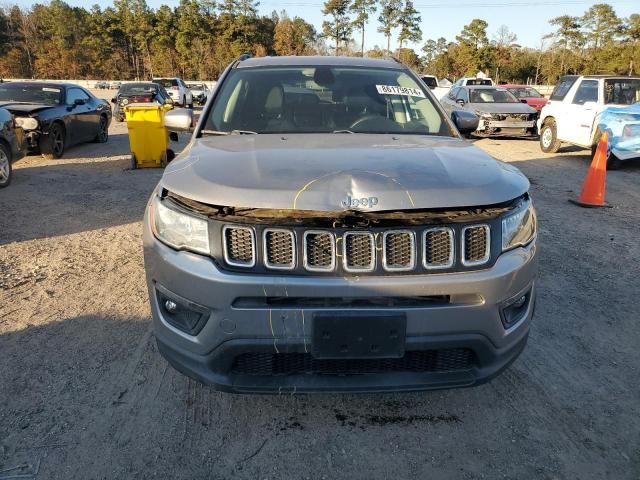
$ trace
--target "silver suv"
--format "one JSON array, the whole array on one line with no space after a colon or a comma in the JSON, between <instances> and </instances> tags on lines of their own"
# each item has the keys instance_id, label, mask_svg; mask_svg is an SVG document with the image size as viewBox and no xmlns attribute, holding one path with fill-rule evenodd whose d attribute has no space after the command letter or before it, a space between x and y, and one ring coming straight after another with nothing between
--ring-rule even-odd
<instances>
[{"instance_id":1,"label":"silver suv","mask_svg":"<svg viewBox=\"0 0 640 480\"><path fill-rule=\"evenodd\" d=\"M241 58L227 68L197 124L190 144L168 167L148 204L144 225L145 266L158 349L175 368L189 376L226 391L243 392L403 391L468 386L486 381L508 366L521 352L526 342L534 309L537 262L536 217L528 192L529 182L516 168L495 160L460 137L460 133L476 130L478 119L469 112L455 112L448 119L434 97L411 71L394 60L338 57ZM164 123L172 130L190 130L193 112L180 109L166 114Z\"/></svg>"}]
</instances>

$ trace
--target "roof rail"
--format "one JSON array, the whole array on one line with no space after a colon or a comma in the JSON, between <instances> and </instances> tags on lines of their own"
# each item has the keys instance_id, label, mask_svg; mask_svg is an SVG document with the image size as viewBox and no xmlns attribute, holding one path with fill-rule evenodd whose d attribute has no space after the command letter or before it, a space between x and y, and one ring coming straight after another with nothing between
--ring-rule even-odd
<instances>
[{"instance_id":1,"label":"roof rail","mask_svg":"<svg viewBox=\"0 0 640 480\"><path fill-rule=\"evenodd\" d=\"M247 53L244 53L239 56L237 60L233 62L233 68L235 68L239 63L248 59L252 58L251 54Z\"/></svg>"}]
</instances>

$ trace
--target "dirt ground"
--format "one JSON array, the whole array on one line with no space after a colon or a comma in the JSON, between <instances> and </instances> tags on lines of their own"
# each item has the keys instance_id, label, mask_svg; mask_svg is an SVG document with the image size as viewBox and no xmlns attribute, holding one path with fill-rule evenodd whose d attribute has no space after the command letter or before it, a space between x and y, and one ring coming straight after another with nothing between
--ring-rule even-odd
<instances>
[{"instance_id":1,"label":"dirt ground","mask_svg":"<svg viewBox=\"0 0 640 480\"><path fill-rule=\"evenodd\" d=\"M607 199L615 208L587 210L566 202L578 194L589 160L586 152L566 150L555 156L541 154L535 140L481 140L476 144L498 157L515 163L530 179L540 222L541 265L537 311L528 347L510 369L490 383L476 388L401 395L239 396L218 393L175 372L158 354L153 337L143 272L141 224L145 202L160 177L161 170L128 171L128 141L124 125L113 124L109 143L70 148L62 161L48 161L33 155L15 163L14 184L0 192L0 480L17 474L40 479L228 479L365 479L410 478L445 479L640 479L640 329L638 310L640 239L640 164L608 173Z\"/></svg>"}]
</instances>

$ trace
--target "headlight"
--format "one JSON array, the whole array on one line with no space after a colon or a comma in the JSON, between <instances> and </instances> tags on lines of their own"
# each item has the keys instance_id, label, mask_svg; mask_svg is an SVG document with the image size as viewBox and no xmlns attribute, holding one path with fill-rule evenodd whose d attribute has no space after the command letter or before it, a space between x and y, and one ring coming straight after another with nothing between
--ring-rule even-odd
<instances>
[{"instance_id":1,"label":"headlight","mask_svg":"<svg viewBox=\"0 0 640 480\"><path fill-rule=\"evenodd\" d=\"M152 230L155 236L164 243L176 249L183 249L208 255L210 254L208 227L207 221L178 211L175 209L167 206L167 201L162 200L156 196L151 204L150 218Z\"/></svg>"},{"instance_id":2,"label":"headlight","mask_svg":"<svg viewBox=\"0 0 640 480\"><path fill-rule=\"evenodd\" d=\"M23 130L34 130L38 128L38 122L35 118L27 117L16 117L15 120L16 125L20 126Z\"/></svg>"},{"instance_id":3,"label":"headlight","mask_svg":"<svg viewBox=\"0 0 640 480\"><path fill-rule=\"evenodd\" d=\"M505 251L520 246L524 246L531 242L536 237L536 215L530 199L522 202L520 206L515 211L508 214L502 218L502 250Z\"/></svg>"}]
</instances>

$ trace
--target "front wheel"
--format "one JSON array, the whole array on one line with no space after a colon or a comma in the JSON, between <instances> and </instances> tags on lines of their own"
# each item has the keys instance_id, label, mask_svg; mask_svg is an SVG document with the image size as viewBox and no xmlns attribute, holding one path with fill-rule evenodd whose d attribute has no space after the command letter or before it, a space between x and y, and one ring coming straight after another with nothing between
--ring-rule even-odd
<instances>
[{"instance_id":1,"label":"front wheel","mask_svg":"<svg viewBox=\"0 0 640 480\"><path fill-rule=\"evenodd\" d=\"M12 176L11 154L9 150L4 144L0 144L0 188L6 187L11 183Z\"/></svg>"},{"instance_id":2,"label":"front wheel","mask_svg":"<svg viewBox=\"0 0 640 480\"><path fill-rule=\"evenodd\" d=\"M543 152L548 153L556 153L560 149L561 143L557 137L557 128L555 120L547 120L542 127L540 133L540 147Z\"/></svg>"},{"instance_id":3,"label":"front wheel","mask_svg":"<svg viewBox=\"0 0 640 480\"><path fill-rule=\"evenodd\" d=\"M51 127L48 135L40 138L40 150L43 156L48 159L58 159L63 156L65 148L65 134L64 127L58 123L54 123Z\"/></svg>"},{"instance_id":4,"label":"front wheel","mask_svg":"<svg viewBox=\"0 0 640 480\"><path fill-rule=\"evenodd\" d=\"M616 170L622 167L622 161L611 152L609 151L607 155L607 170ZM599 135L598 137L598 142L591 147L591 156L592 160L596 153L599 142Z\"/></svg>"}]
</instances>

